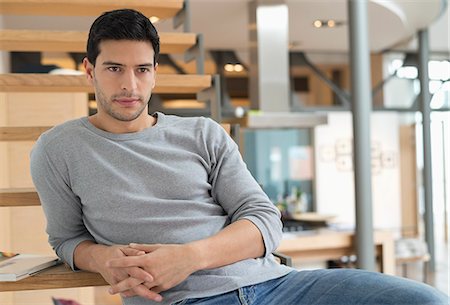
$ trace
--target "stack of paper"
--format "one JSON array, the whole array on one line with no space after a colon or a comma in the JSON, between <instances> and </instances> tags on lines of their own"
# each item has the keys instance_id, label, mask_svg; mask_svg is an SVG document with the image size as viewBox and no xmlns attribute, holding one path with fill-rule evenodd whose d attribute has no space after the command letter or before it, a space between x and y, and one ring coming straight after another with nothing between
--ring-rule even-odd
<instances>
[{"instance_id":1,"label":"stack of paper","mask_svg":"<svg viewBox=\"0 0 450 305\"><path fill-rule=\"evenodd\" d=\"M56 256L49 256L30 254L20 254L4 252L0 252L0 281L17 281L32 275L46 268L56 265L61 262L59 260Z\"/></svg>"}]
</instances>

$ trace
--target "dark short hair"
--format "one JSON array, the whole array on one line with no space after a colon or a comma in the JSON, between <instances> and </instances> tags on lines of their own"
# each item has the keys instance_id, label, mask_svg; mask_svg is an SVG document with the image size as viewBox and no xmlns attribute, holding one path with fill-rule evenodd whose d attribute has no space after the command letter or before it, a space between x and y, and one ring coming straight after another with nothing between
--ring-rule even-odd
<instances>
[{"instance_id":1,"label":"dark short hair","mask_svg":"<svg viewBox=\"0 0 450 305\"><path fill-rule=\"evenodd\" d=\"M146 16L136 10L128 9L120 9L103 13L103 14L94 21L90 29L87 44L87 57L90 63L94 65L100 52L99 47L100 42L107 40L129 40L149 42L151 43L154 51L154 64L157 64L160 48L159 36L155 27Z\"/></svg>"}]
</instances>

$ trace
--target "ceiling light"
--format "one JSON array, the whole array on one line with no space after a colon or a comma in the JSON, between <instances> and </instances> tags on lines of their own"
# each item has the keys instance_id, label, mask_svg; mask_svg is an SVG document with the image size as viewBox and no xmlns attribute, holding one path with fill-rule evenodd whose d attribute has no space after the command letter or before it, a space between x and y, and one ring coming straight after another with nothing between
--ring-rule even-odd
<instances>
[{"instance_id":1,"label":"ceiling light","mask_svg":"<svg viewBox=\"0 0 450 305\"><path fill-rule=\"evenodd\" d=\"M233 72L234 70L234 65L232 64L226 64L224 67L224 69L228 72Z\"/></svg>"},{"instance_id":2,"label":"ceiling light","mask_svg":"<svg viewBox=\"0 0 450 305\"><path fill-rule=\"evenodd\" d=\"M152 16L149 18L152 23L157 23L160 19L160 18L156 16Z\"/></svg>"},{"instance_id":3,"label":"ceiling light","mask_svg":"<svg viewBox=\"0 0 450 305\"><path fill-rule=\"evenodd\" d=\"M244 68L241 64L235 64L234 67L234 71L237 72L241 72L245 69Z\"/></svg>"},{"instance_id":4,"label":"ceiling light","mask_svg":"<svg viewBox=\"0 0 450 305\"><path fill-rule=\"evenodd\" d=\"M313 24L314 26L314 27L318 28L322 27L323 24L322 21L319 20L315 20Z\"/></svg>"},{"instance_id":5,"label":"ceiling light","mask_svg":"<svg viewBox=\"0 0 450 305\"><path fill-rule=\"evenodd\" d=\"M313 26L316 28L333 28L341 26L345 24L345 21L339 21L332 19L328 19L330 20L316 20L313 22Z\"/></svg>"}]
</instances>

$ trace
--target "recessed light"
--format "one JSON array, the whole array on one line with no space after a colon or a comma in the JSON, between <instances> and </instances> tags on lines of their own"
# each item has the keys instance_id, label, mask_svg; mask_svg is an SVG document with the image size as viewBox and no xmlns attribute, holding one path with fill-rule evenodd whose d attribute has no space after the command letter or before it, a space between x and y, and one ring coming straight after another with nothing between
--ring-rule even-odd
<instances>
[{"instance_id":1,"label":"recessed light","mask_svg":"<svg viewBox=\"0 0 450 305\"><path fill-rule=\"evenodd\" d=\"M234 70L234 65L232 64L226 64L224 67L225 70L229 72L235 71Z\"/></svg>"},{"instance_id":2,"label":"recessed light","mask_svg":"<svg viewBox=\"0 0 450 305\"><path fill-rule=\"evenodd\" d=\"M341 26L345 24L345 22L343 21L337 21L333 19L328 19L330 20L316 20L313 22L313 26L316 28L333 28Z\"/></svg>"},{"instance_id":3,"label":"recessed light","mask_svg":"<svg viewBox=\"0 0 450 305\"><path fill-rule=\"evenodd\" d=\"M314 27L318 28L322 27L323 24L321 20L315 20L313 23Z\"/></svg>"},{"instance_id":4,"label":"recessed light","mask_svg":"<svg viewBox=\"0 0 450 305\"><path fill-rule=\"evenodd\" d=\"M235 64L234 67L234 71L237 72L241 72L245 69L244 68L241 64Z\"/></svg>"}]
</instances>

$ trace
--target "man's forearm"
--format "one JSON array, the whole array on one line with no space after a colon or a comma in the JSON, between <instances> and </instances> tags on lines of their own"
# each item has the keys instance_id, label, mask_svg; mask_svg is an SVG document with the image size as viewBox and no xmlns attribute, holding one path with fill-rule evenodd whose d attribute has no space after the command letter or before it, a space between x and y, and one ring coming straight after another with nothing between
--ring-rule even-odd
<instances>
[{"instance_id":1,"label":"man's forearm","mask_svg":"<svg viewBox=\"0 0 450 305\"><path fill-rule=\"evenodd\" d=\"M84 241L77 246L74 253L74 262L76 267L83 270L100 273L109 284L113 285L119 282L126 283L127 287L125 294L128 296L136 296L136 295L153 300L161 300L162 298L159 294L150 291L141 283L153 281L153 277L142 269L136 267L126 268L111 268L107 266L106 262L113 258L125 257L127 255L143 255L145 252L128 248L123 246L118 245L112 246L100 245L90 241Z\"/></svg>"},{"instance_id":2,"label":"man's forearm","mask_svg":"<svg viewBox=\"0 0 450 305\"><path fill-rule=\"evenodd\" d=\"M146 281L145 285L153 291L158 293L169 289L175 286L184 280L192 273L201 270L215 268L231 264L249 258L255 258L263 256L265 251L263 238L258 228L250 220L240 220L231 224L215 235L208 238L184 244L130 244L130 247L137 250L145 251L147 254L140 256L130 256L111 260L106 264L111 267L118 268L134 267L141 268L146 271L153 277L154 281ZM121 282L112 286L112 292L117 293L129 290L128 286L125 282Z\"/></svg>"},{"instance_id":3,"label":"man's forearm","mask_svg":"<svg viewBox=\"0 0 450 305\"><path fill-rule=\"evenodd\" d=\"M76 248L74 252L74 263L76 267L82 270L100 273L100 268L99 264L101 264L98 259L105 256L100 253L107 250L108 246L102 245L97 244L91 241L82 241Z\"/></svg>"},{"instance_id":4,"label":"man's forearm","mask_svg":"<svg viewBox=\"0 0 450 305\"><path fill-rule=\"evenodd\" d=\"M195 251L198 257L198 270L215 268L231 264L235 262L250 258L255 258L263 256L265 252L264 242L260 231L250 220L242 219L231 224L215 235L208 238L190 243L186 245Z\"/></svg>"}]
</instances>

